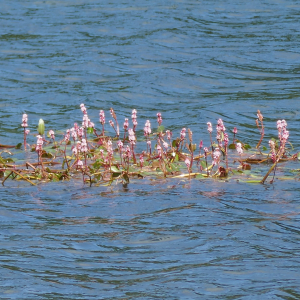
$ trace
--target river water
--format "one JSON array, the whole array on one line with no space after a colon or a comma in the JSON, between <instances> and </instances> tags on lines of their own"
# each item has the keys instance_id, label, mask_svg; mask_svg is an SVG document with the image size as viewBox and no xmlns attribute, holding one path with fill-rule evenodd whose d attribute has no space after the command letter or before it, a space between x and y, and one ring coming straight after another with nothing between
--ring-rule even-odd
<instances>
[{"instance_id":1,"label":"river water","mask_svg":"<svg viewBox=\"0 0 300 300\"><path fill-rule=\"evenodd\" d=\"M98 124L99 110L114 107L119 119L129 117L133 108L137 109L140 137L145 120L150 119L155 124L156 112L161 111L164 125L178 135L182 127L190 127L196 140L208 141L206 122L215 122L221 116L229 130L237 125L239 138L254 146L260 138L255 123L257 108L265 115L266 145L269 138L276 135L276 119L286 119L291 139L296 150L300 148L299 114L300 52L299 47L300 29L299 25L300 5L298 1L213 1L145 1L98 1L94 0L50 1L25 1L9 0L0 4L0 144L22 143L21 119L23 111L29 114L30 143L35 142L34 131L40 117L45 120L47 129L53 129L59 133L81 120L80 103L85 103L92 121ZM120 184L109 187L84 187L77 181L41 184L34 188L27 184L8 181L0 189L0 299L300 299L300 216L299 178L296 172L295 180L277 181L273 184L257 185L232 181L167 179L134 181L125 190ZM299 164L294 162L293 168L299 168Z\"/></svg>"}]
</instances>

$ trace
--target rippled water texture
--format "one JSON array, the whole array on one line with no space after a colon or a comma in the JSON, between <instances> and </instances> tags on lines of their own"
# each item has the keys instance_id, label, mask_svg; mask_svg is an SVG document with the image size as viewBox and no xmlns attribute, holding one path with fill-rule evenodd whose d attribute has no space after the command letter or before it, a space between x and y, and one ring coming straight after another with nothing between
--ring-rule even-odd
<instances>
[{"instance_id":1,"label":"rippled water texture","mask_svg":"<svg viewBox=\"0 0 300 300\"><path fill-rule=\"evenodd\" d=\"M299 83L300 75L299 24L300 6L298 1L123 1L24 1L10 0L1 2L0 19L0 144L10 144L22 142L21 115L26 111L29 116L29 126L33 133L39 118L44 118L47 129L64 130L82 119L78 104L85 102L91 118L97 125L99 109L114 108L119 118L129 117L132 108L138 109L139 135L147 118L154 124L157 110L162 113L164 125L177 135L183 126L193 129L195 139L208 141L205 122L222 117L228 130L237 125L242 140L253 145L259 140L255 123L256 110L260 109L265 116L266 140L276 134L276 119L286 119L294 147L299 150ZM273 185L254 185L232 182L188 180L136 180L125 189L121 186L88 188L75 181L40 185L36 187L7 181L0 190L0 299L300 299L300 271L299 182L296 174L296 180L278 181ZM33 143L36 139L31 135L28 142ZM300 168L296 161L294 168Z\"/></svg>"}]
</instances>

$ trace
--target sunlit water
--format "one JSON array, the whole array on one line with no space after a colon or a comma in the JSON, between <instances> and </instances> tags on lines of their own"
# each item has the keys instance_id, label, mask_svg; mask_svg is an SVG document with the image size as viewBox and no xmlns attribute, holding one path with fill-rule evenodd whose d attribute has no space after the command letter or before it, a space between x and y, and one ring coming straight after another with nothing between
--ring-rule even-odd
<instances>
[{"instance_id":1,"label":"sunlit water","mask_svg":"<svg viewBox=\"0 0 300 300\"><path fill-rule=\"evenodd\" d=\"M237 126L240 139L254 146L260 138L255 123L256 112L259 108L265 116L266 140L276 135L276 119L286 119L294 147L299 150L299 84L300 74L299 26L300 4L295 1L133 1L12 1L1 2L0 19L0 144L11 144L22 142L21 116L27 111L32 134L28 142L35 143L34 132L39 118L44 118L48 130L62 131L81 120L80 103L86 103L91 120L98 124L99 109L104 109L109 120L109 108L114 107L120 121L129 116L133 107L138 110L139 136L147 118L154 124L157 111L162 113L164 125L178 135L182 127L190 127L197 142L202 138L207 144L206 122L222 117L229 131ZM43 184L33 188L26 183L8 181L0 189L0 299L300 299L300 225L299 176L295 172L295 180L277 181L272 185L252 185L235 181L195 180L134 180L125 190L120 184L109 187L84 187L77 181ZM294 161L294 169L300 165Z\"/></svg>"}]
</instances>

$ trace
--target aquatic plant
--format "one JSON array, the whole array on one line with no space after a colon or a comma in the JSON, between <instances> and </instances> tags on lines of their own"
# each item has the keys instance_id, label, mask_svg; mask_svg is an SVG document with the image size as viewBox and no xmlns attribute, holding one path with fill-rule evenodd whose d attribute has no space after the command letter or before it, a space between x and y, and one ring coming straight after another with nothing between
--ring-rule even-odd
<instances>
[{"instance_id":1,"label":"aquatic plant","mask_svg":"<svg viewBox=\"0 0 300 300\"><path fill-rule=\"evenodd\" d=\"M162 125L162 113L156 113L158 126L155 130L151 129L151 122L147 120L143 129L143 136L138 136L137 125L137 112L134 108L131 116L132 128L130 128L128 118L126 118L123 126L124 134L120 140L120 130L115 111L111 107L110 112L113 119L109 121L110 125L115 131L115 135L109 135L105 130L105 111L100 110L99 117L101 134L97 134L96 125L89 119L86 106L81 103L80 108L83 114L81 128L75 122L73 127L66 130L60 141L52 129L48 131L48 136L44 137L45 125L43 119L39 120L36 144L28 148L27 140L29 132L27 114L23 114L21 127L23 128L23 147L28 157L29 151L38 153L37 160L32 156L23 163L11 157L14 153L4 148L22 148L22 142L16 146L0 145L4 149L0 154L0 175L3 186L8 178L15 180L24 180L34 185L38 182L47 182L80 178L80 173L84 184L95 185L110 185L114 182L121 182L125 187L134 178L194 178L203 180L210 178L221 180L240 180L252 183L265 183L269 175L273 172L273 176L270 183L274 183L275 175L279 163L293 160L300 159L299 153L290 154L289 133L285 119L277 121L278 138L274 138L269 141L269 150L262 144L265 133L262 113L258 110L256 122L261 138L254 149L237 138L237 130L235 126L232 131L233 135L231 145L229 135L222 119L217 119L215 142L213 136L213 126L211 122L207 123L210 145L204 145L202 139L199 143L196 156L197 145L193 140L193 133L190 129L182 128L178 137L173 138L173 133ZM264 164L264 168L256 168L253 173L252 166ZM281 167L281 178L293 178L283 175L284 171ZM151 143L155 143L154 150L151 149ZM140 150L143 146L145 150ZM265 170L265 174L261 173Z\"/></svg>"}]
</instances>

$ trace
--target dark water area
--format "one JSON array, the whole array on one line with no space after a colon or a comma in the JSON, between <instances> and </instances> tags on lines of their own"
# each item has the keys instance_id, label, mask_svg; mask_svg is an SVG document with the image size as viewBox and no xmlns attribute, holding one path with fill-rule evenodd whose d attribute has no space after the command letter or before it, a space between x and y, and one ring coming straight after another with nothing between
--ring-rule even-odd
<instances>
[{"instance_id":1,"label":"dark water area","mask_svg":"<svg viewBox=\"0 0 300 300\"><path fill-rule=\"evenodd\" d=\"M266 129L265 146L269 138L276 136L276 120L285 118L295 151L299 150L300 72L299 27L300 5L298 1L130 1L22 1L12 0L1 3L0 18L0 144L13 144L22 142L21 118L24 111L29 115L30 143L35 143L34 132L40 117L45 120L47 130L52 129L61 133L81 120L80 104L85 103L91 119L100 129L98 110L103 109L109 116L109 107L114 108L120 121L130 116L133 108L138 110L138 133L142 138L144 122L149 119L154 127L157 111L162 113L164 125L178 135L182 127L190 127L196 140L209 140L206 130L206 121L215 123L220 116L229 130L236 126L241 140L254 146L260 138L255 123L257 109L263 113ZM300 299L300 216L299 177L296 172L295 180L277 181L272 185L254 185L232 181L167 179L163 180L135 180L125 189L119 184L110 187L85 187L77 181L43 184L33 187L25 183L7 181L0 191L0 299ZM293 168L299 168L299 162L293 162Z\"/></svg>"}]
</instances>

